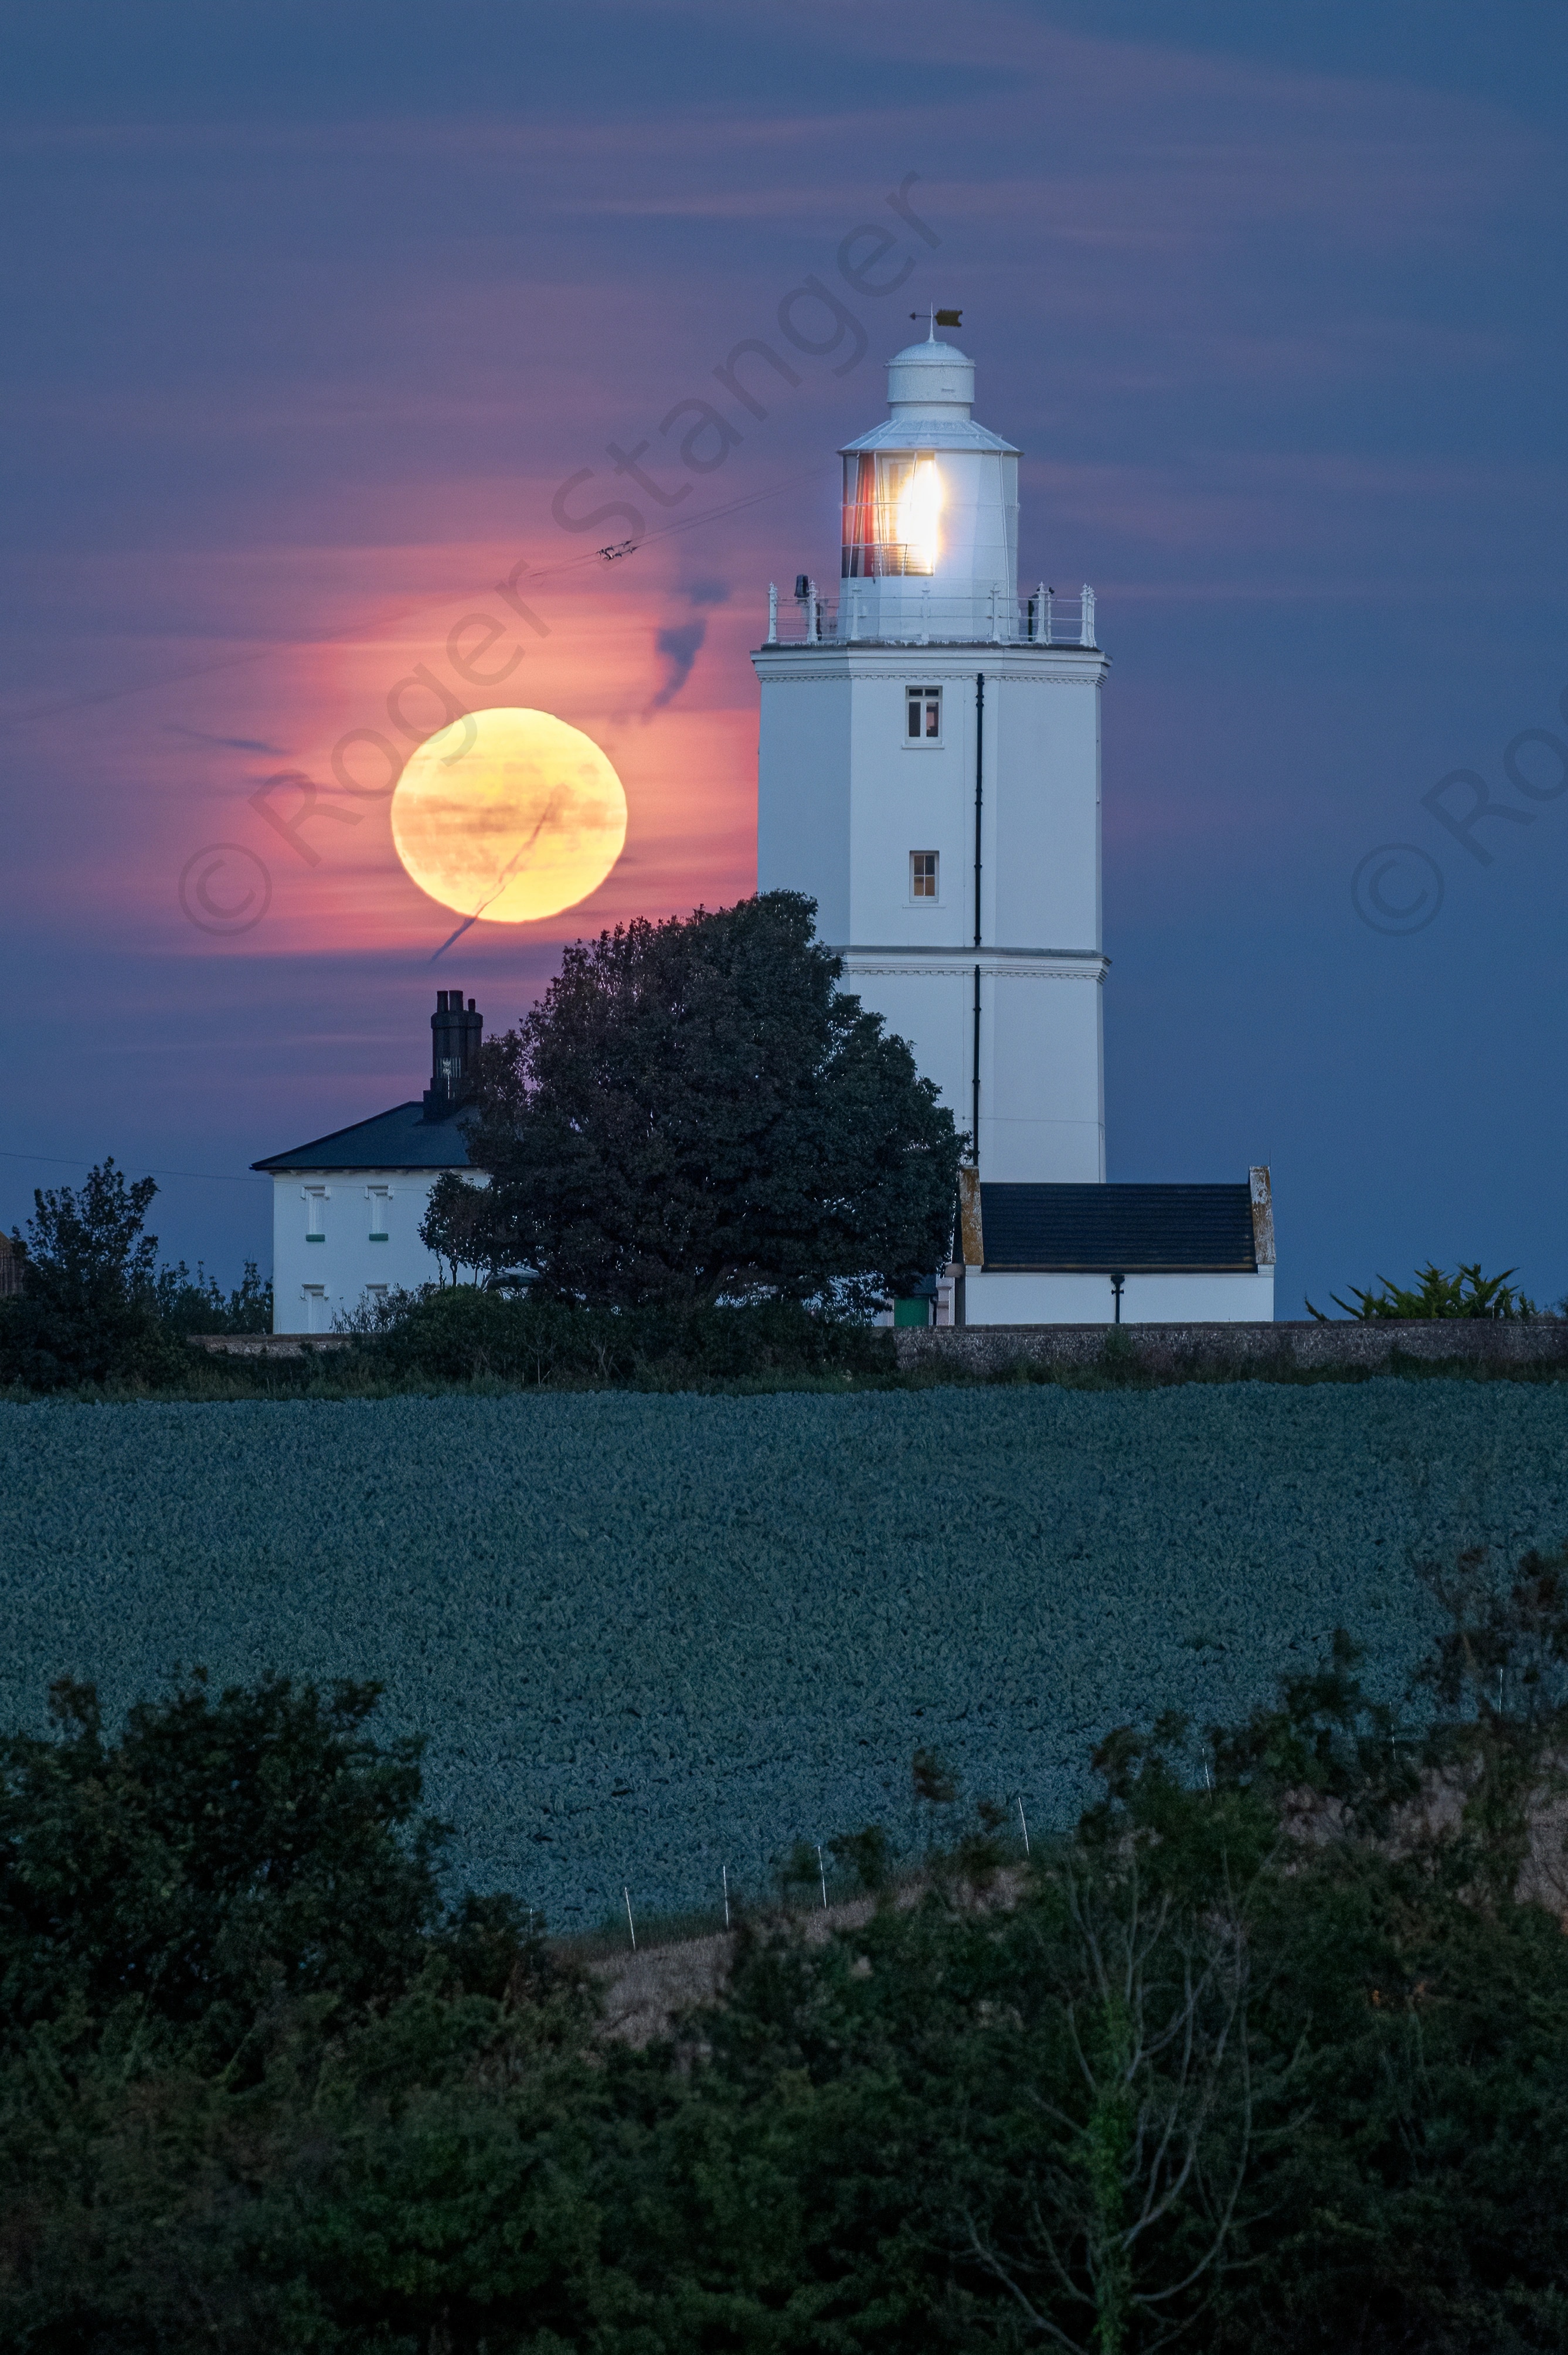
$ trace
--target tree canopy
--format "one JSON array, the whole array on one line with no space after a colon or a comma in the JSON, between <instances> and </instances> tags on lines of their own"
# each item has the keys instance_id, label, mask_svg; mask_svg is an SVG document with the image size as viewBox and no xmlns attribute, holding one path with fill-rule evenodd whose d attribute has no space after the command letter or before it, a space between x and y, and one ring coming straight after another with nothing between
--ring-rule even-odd
<instances>
[{"instance_id":1,"label":"tree canopy","mask_svg":"<svg viewBox=\"0 0 1568 2355\"><path fill-rule=\"evenodd\" d=\"M220 2006L242 2021L275 1987L364 1998L407 1975L440 1911L434 1872L441 1828L415 1817L420 1786L418 1742L379 1742L367 1728L379 1688L342 1682L326 1695L274 1677L212 1697L199 1670L162 1700L133 1705L117 1735L106 1734L95 1689L64 1678L50 1693L51 1738L17 1733L0 1740L0 1980L13 2032L81 2004L97 2018L132 1998L167 2021L194 2024Z\"/></svg>"},{"instance_id":2,"label":"tree canopy","mask_svg":"<svg viewBox=\"0 0 1568 2355\"><path fill-rule=\"evenodd\" d=\"M22 1293L0 1301L0 1378L44 1390L109 1380L176 1381L189 1368L184 1336L193 1331L258 1332L272 1327L272 1288L248 1260L240 1284L226 1297L199 1263L194 1276L186 1263L157 1267L158 1239L145 1231L145 1220L159 1188L150 1175L131 1182L111 1156L91 1169L82 1187L36 1189L26 1237L13 1230L12 1242L22 1267Z\"/></svg>"},{"instance_id":3,"label":"tree canopy","mask_svg":"<svg viewBox=\"0 0 1568 2355\"><path fill-rule=\"evenodd\" d=\"M520 1026L480 1051L469 1157L491 1180L479 1209L452 1202L463 1180L437 1188L432 1233L456 1235L470 1263L531 1262L546 1295L598 1305L711 1301L765 1290L805 1299L848 1285L864 1299L930 1275L947 1255L963 1139L905 1044L837 985L842 961L814 938L815 903L795 892L775 892L659 924L641 919L566 949L561 973Z\"/></svg>"},{"instance_id":4,"label":"tree canopy","mask_svg":"<svg viewBox=\"0 0 1568 2355\"><path fill-rule=\"evenodd\" d=\"M1094 1759L1102 1793L1075 1827L1008 1849L1002 1803L892 1891L888 1845L872 1826L824 1844L871 1902L816 1926L752 1911L739 1921L723 1992L639 2050L610 2033L590 1981L500 1898L440 1902L440 1829L420 1816L417 1748L375 1734L372 1689L260 1683L214 1695L194 1676L107 1730L88 1688L58 1689L54 1733L0 1743L0 2342L22 2355L934 2355L1056 2348L1072 2355L1151 2355L1175 2342L1214 2355L1556 2355L1568 2339L1568 1965L1560 1803L1568 1720L1568 1591L1562 1561L1526 1558L1510 1584L1472 1556L1432 1585L1445 1617L1410 1719L1363 1691L1349 1639L1241 1723L1196 1732L1179 1716L1109 1734ZM919 1752L912 1780L933 1812L959 1805L941 1758ZM816 1889L825 1868L813 1841L783 1860L781 1879Z\"/></svg>"},{"instance_id":5,"label":"tree canopy","mask_svg":"<svg viewBox=\"0 0 1568 2355\"><path fill-rule=\"evenodd\" d=\"M26 1239L15 1232L13 1241L23 1258L23 1295L6 1303L0 1322L0 1367L11 1377L45 1388L64 1382L100 1380L133 1373L161 1354L155 1286L156 1237L144 1232L145 1218L158 1189L151 1176L130 1183L111 1156L91 1170L81 1188L37 1189Z\"/></svg>"}]
</instances>

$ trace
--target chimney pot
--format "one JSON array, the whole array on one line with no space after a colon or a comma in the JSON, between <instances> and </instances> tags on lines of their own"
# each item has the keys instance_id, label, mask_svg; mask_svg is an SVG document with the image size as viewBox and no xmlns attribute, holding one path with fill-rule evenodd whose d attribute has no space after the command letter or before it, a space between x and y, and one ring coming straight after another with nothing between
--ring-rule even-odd
<instances>
[{"instance_id":1,"label":"chimney pot","mask_svg":"<svg viewBox=\"0 0 1568 2355\"><path fill-rule=\"evenodd\" d=\"M463 1102L468 1092L468 1075L474 1055L482 1040L483 1020L473 999L465 1006L462 990L441 990L436 993L436 1009L432 1018L432 1082L422 1099L425 1119L444 1119Z\"/></svg>"}]
</instances>

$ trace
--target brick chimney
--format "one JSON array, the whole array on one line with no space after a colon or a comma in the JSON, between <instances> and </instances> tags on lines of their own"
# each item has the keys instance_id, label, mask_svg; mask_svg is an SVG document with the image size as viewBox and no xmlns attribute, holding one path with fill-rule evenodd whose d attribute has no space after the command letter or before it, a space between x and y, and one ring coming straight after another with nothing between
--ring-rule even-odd
<instances>
[{"instance_id":1,"label":"brick chimney","mask_svg":"<svg viewBox=\"0 0 1568 2355\"><path fill-rule=\"evenodd\" d=\"M446 1117L463 1102L468 1091L468 1075L483 1033L483 1019L471 997L465 1007L461 990L437 991L435 1011L432 1017L432 1083L423 1097L424 1119L438 1120Z\"/></svg>"}]
</instances>

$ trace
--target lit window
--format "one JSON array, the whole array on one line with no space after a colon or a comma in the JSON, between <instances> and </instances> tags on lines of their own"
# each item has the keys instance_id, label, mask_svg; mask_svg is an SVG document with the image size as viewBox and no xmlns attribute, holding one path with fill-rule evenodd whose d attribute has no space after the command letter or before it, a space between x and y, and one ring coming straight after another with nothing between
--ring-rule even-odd
<instances>
[{"instance_id":1,"label":"lit window","mask_svg":"<svg viewBox=\"0 0 1568 2355\"><path fill-rule=\"evenodd\" d=\"M912 897L916 900L935 900L938 895L938 854L933 851L918 851L911 853L911 882Z\"/></svg>"},{"instance_id":2,"label":"lit window","mask_svg":"<svg viewBox=\"0 0 1568 2355\"><path fill-rule=\"evenodd\" d=\"M909 687L906 691L906 737L911 742L934 742L940 741L942 692L940 687Z\"/></svg>"},{"instance_id":3,"label":"lit window","mask_svg":"<svg viewBox=\"0 0 1568 2355\"><path fill-rule=\"evenodd\" d=\"M367 1188L369 1208L369 1241L383 1241L389 1239L388 1208L389 1198L389 1188L383 1187Z\"/></svg>"},{"instance_id":4,"label":"lit window","mask_svg":"<svg viewBox=\"0 0 1568 2355\"><path fill-rule=\"evenodd\" d=\"M940 520L943 500L942 474L933 453L856 453L846 458L841 569L846 579L934 574L940 552Z\"/></svg>"},{"instance_id":5,"label":"lit window","mask_svg":"<svg viewBox=\"0 0 1568 2355\"><path fill-rule=\"evenodd\" d=\"M307 1188L303 1189L306 1209L306 1241L312 1242L325 1241L325 1211L327 1196L325 1188Z\"/></svg>"}]
</instances>

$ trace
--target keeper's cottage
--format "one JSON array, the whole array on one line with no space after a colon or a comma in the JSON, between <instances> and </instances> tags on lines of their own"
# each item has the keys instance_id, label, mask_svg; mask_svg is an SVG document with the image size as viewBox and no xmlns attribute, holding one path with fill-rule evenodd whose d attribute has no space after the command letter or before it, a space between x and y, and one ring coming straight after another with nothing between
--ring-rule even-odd
<instances>
[{"instance_id":1,"label":"keeper's cottage","mask_svg":"<svg viewBox=\"0 0 1568 2355\"><path fill-rule=\"evenodd\" d=\"M844 957L844 982L907 1040L974 1146L963 1199L962 1253L923 1300L895 1304L897 1321L996 1323L1273 1319L1274 1248L1268 1170L1231 1185L1106 1184L1102 1001L1100 697L1110 664L1099 643L1093 589L1065 598L1044 583L1019 595L1018 449L974 419L974 363L935 332L890 362L888 418L843 449L843 526L837 595L801 573L791 597L770 588L767 642L752 655L760 684L758 890L800 890L817 900L819 932Z\"/></svg>"},{"instance_id":2,"label":"keeper's cottage","mask_svg":"<svg viewBox=\"0 0 1568 2355\"><path fill-rule=\"evenodd\" d=\"M273 1179L274 1331L325 1334L338 1316L386 1297L389 1291L438 1281L443 1270L419 1234L433 1184L442 1172L468 1167L465 1089L468 1069L483 1033L483 1016L458 990L441 990L432 1018L432 1080L421 1099L414 1099L251 1166Z\"/></svg>"}]
</instances>

